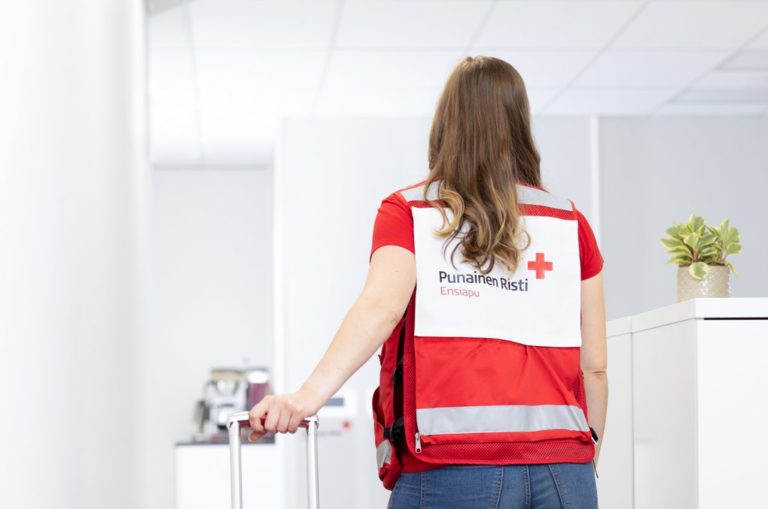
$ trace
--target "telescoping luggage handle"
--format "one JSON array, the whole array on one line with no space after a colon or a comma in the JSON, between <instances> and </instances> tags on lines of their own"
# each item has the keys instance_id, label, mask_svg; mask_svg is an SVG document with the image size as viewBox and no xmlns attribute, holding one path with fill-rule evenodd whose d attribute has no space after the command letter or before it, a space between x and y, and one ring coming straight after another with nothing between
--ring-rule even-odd
<instances>
[{"instance_id":1,"label":"telescoping luggage handle","mask_svg":"<svg viewBox=\"0 0 768 509\"><path fill-rule=\"evenodd\" d=\"M232 509L242 509L242 479L241 456L241 444L240 429L249 427L249 412L239 412L230 416L227 422L227 426L229 435L230 455L231 493ZM319 509L319 487L317 453L317 428L319 424L317 416L312 416L304 419L300 426L307 428L307 468L309 509Z\"/></svg>"}]
</instances>

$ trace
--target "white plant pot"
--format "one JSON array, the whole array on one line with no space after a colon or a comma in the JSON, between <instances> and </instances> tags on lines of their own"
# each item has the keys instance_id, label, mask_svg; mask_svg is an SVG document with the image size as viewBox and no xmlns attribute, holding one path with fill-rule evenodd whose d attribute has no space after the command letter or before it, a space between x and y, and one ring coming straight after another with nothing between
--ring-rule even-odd
<instances>
[{"instance_id":1,"label":"white plant pot","mask_svg":"<svg viewBox=\"0 0 768 509\"><path fill-rule=\"evenodd\" d=\"M700 280L691 277L688 271L688 266L679 266L677 274L677 298L678 302L694 298L705 297L730 297L730 269L726 266L722 266L710 265L707 276Z\"/></svg>"}]
</instances>

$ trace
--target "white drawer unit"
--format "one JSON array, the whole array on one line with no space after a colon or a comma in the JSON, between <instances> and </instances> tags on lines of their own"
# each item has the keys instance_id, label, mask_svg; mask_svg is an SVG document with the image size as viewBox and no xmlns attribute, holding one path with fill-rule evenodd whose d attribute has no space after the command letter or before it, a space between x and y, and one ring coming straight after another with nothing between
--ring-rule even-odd
<instances>
[{"instance_id":1,"label":"white drawer unit","mask_svg":"<svg viewBox=\"0 0 768 509\"><path fill-rule=\"evenodd\" d=\"M768 444L762 437L768 418L767 396L768 386L768 298L706 298L686 301L608 323L610 399L605 440L599 467L601 506L610 509L713 509L727 507L746 509L765 507L763 488Z\"/></svg>"},{"instance_id":2,"label":"white drawer unit","mask_svg":"<svg viewBox=\"0 0 768 509\"><path fill-rule=\"evenodd\" d=\"M175 446L176 470L176 509L206 509L230 507L230 456L228 443L180 443ZM283 473L284 453L278 443L252 443L244 442L242 446L243 496L243 508L280 508L286 506ZM301 440L302 438L291 436L290 439Z\"/></svg>"}]
</instances>

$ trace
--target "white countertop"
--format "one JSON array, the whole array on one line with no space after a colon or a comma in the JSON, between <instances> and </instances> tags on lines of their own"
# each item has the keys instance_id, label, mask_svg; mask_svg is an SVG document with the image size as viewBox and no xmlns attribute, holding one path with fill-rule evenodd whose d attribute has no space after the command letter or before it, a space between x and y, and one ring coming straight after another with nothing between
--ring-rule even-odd
<instances>
[{"instance_id":1,"label":"white countertop","mask_svg":"<svg viewBox=\"0 0 768 509\"><path fill-rule=\"evenodd\" d=\"M731 298L696 298L673 304L627 317L623 317L607 322L607 336L610 337L692 319L768 319L768 297L740 298L729 297Z\"/></svg>"}]
</instances>

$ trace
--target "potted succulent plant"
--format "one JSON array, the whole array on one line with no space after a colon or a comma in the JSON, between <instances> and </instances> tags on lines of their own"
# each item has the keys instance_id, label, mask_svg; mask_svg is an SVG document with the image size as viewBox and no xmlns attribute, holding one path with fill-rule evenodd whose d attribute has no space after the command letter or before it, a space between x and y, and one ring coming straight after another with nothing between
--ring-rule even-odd
<instances>
[{"instance_id":1,"label":"potted succulent plant","mask_svg":"<svg viewBox=\"0 0 768 509\"><path fill-rule=\"evenodd\" d=\"M678 301L699 297L730 297L730 271L736 272L734 265L726 259L728 255L736 254L741 252L740 236L738 230L730 225L726 217L719 226L708 226L703 217L691 214L687 223L676 224L665 231L670 236L659 239L672 256L666 263L678 264L677 283L677 295Z\"/></svg>"}]
</instances>

